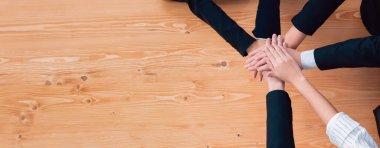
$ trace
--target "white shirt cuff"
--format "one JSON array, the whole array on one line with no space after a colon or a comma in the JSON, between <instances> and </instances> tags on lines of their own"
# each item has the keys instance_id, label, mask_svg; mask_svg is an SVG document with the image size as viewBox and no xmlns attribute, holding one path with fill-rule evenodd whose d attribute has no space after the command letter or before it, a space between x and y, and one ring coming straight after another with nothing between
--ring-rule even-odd
<instances>
[{"instance_id":1,"label":"white shirt cuff","mask_svg":"<svg viewBox=\"0 0 380 148\"><path fill-rule=\"evenodd\" d=\"M314 56L314 50L307 50L309 51L305 51L301 52L301 64L303 69L308 69L317 68L317 66Z\"/></svg>"},{"instance_id":2,"label":"white shirt cuff","mask_svg":"<svg viewBox=\"0 0 380 148\"><path fill-rule=\"evenodd\" d=\"M265 38L254 38L257 40L268 40Z\"/></svg>"}]
</instances>

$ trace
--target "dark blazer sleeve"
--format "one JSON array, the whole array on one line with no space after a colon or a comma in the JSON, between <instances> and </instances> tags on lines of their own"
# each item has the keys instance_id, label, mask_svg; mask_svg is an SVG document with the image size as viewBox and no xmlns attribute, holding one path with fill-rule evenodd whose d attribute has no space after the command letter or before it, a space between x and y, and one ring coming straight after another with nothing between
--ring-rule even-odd
<instances>
[{"instance_id":1,"label":"dark blazer sleeve","mask_svg":"<svg viewBox=\"0 0 380 148\"><path fill-rule=\"evenodd\" d=\"M211 0L187 0L190 9L195 15L208 24L222 37L243 56L247 56L247 48L256 40L246 32L219 7Z\"/></svg>"},{"instance_id":2,"label":"dark blazer sleeve","mask_svg":"<svg viewBox=\"0 0 380 148\"><path fill-rule=\"evenodd\" d=\"M344 68L367 67L380 67L380 36L372 36L368 37L348 40L343 42L338 43L319 48L314 51L314 55L316 63L319 69L324 70L339 68Z\"/></svg>"},{"instance_id":3,"label":"dark blazer sleeve","mask_svg":"<svg viewBox=\"0 0 380 148\"><path fill-rule=\"evenodd\" d=\"M276 90L268 93L266 97L267 103L267 148L293 148L295 147L293 134L292 115L291 101L286 91L280 90Z\"/></svg>"},{"instance_id":4,"label":"dark blazer sleeve","mask_svg":"<svg viewBox=\"0 0 380 148\"><path fill-rule=\"evenodd\" d=\"M313 35L315 32L328 18L344 1L345 0L309 0L304 6L303 8L292 20L293 25L300 31L307 35Z\"/></svg>"}]
</instances>

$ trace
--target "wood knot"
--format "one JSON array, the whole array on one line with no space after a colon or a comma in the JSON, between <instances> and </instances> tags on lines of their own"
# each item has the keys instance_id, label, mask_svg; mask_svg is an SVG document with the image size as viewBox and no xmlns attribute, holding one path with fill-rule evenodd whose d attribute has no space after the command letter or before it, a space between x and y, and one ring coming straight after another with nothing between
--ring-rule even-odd
<instances>
[{"instance_id":1,"label":"wood knot","mask_svg":"<svg viewBox=\"0 0 380 148\"><path fill-rule=\"evenodd\" d=\"M19 119L20 123L28 125L29 123L30 125L32 121L32 117L31 113L22 112L21 114L20 112Z\"/></svg>"},{"instance_id":2,"label":"wood knot","mask_svg":"<svg viewBox=\"0 0 380 148\"><path fill-rule=\"evenodd\" d=\"M89 98L86 98L82 100L82 103L87 104L93 104L97 102L97 100L93 97Z\"/></svg>"},{"instance_id":3,"label":"wood knot","mask_svg":"<svg viewBox=\"0 0 380 148\"><path fill-rule=\"evenodd\" d=\"M239 138L242 136L238 133L236 136Z\"/></svg>"},{"instance_id":4,"label":"wood knot","mask_svg":"<svg viewBox=\"0 0 380 148\"><path fill-rule=\"evenodd\" d=\"M53 84L48 80L46 81L45 82L45 86L49 86Z\"/></svg>"},{"instance_id":5,"label":"wood knot","mask_svg":"<svg viewBox=\"0 0 380 148\"><path fill-rule=\"evenodd\" d=\"M21 134L17 134L16 136L16 140L22 140L23 136Z\"/></svg>"},{"instance_id":6,"label":"wood knot","mask_svg":"<svg viewBox=\"0 0 380 148\"><path fill-rule=\"evenodd\" d=\"M221 61L221 62L214 64L212 64L213 66L218 67L227 67L228 66L228 62L226 61Z\"/></svg>"},{"instance_id":7,"label":"wood knot","mask_svg":"<svg viewBox=\"0 0 380 148\"><path fill-rule=\"evenodd\" d=\"M191 95L187 94L183 94L178 96L177 95L176 99L180 99L184 101L188 101L193 97Z\"/></svg>"},{"instance_id":8,"label":"wood knot","mask_svg":"<svg viewBox=\"0 0 380 148\"><path fill-rule=\"evenodd\" d=\"M225 67L226 65L227 67L227 62L226 61L222 61L221 64L221 66Z\"/></svg>"},{"instance_id":9,"label":"wood knot","mask_svg":"<svg viewBox=\"0 0 380 148\"><path fill-rule=\"evenodd\" d=\"M86 76L82 76L80 77L82 81L85 81L89 78Z\"/></svg>"},{"instance_id":10,"label":"wood knot","mask_svg":"<svg viewBox=\"0 0 380 148\"><path fill-rule=\"evenodd\" d=\"M31 105L31 110L34 111L38 109L37 105L33 105L35 104Z\"/></svg>"},{"instance_id":11,"label":"wood knot","mask_svg":"<svg viewBox=\"0 0 380 148\"><path fill-rule=\"evenodd\" d=\"M21 115L20 118L21 121L26 121L27 119L25 115Z\"/></svg>"}]
</instances>

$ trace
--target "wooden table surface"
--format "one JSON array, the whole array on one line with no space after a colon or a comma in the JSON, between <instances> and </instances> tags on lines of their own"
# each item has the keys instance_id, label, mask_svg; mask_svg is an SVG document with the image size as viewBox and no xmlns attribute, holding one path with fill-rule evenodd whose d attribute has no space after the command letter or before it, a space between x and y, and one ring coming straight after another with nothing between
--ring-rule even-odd
<instances>
[{"instance_id":1,"label":"wooden table surface","mask_svg":"<svg viewBox=\"0 0 380 148\"><path fill-rule=\"evenodd\" d=\"M66 147L129 147L196 147L205 148L266 147L266 117L265 96L267 92L266 85L256 80L243 68L244 59L207 25L191 14L186 4L161 0L0 0L0 147L47 147L51 148ZM363 69L343 69L327 71L309 70L304 72L309 79L340 111L344 111L364 126L379 143L372 111L380 102L380 69ZM368 35L361 22L359 12L360 0L347 0L318 31L313 37L308 37L298 49L306 50L349 39ZM298 147L332 147L325 133L325 126L302 96L289 84L287 89L292 98L294 117L295 142ZM253 29L257 6L257 0L217 0L216 2L232 17L249 32ZM282 28L284 33L291 27L290 20L302 7L306 0L283 0L281 7Z\"/></svg>"}]
</instances>

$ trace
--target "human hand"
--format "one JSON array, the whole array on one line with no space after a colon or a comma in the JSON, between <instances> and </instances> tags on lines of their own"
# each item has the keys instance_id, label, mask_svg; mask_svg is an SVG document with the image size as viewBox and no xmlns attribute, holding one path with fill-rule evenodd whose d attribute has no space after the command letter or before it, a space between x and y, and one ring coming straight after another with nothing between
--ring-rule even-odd
<instances>
[{"instance_id":1,"label":"human hand","mask_svg":"<svg viewBox=\"0 0 380 148\"><path fill-rule=\"evenodd\" d=\"M252 57L250 56L256 55L256 53L264 53L263 51L265 48L265 42L267 41L263 40L257 40L249 46L247 50L248 54L247 58L248 57ZM255 69L251 70L249 70L253 73L251 74L255 77L253 78L256 78L258 74L259 76L259 80L262 81L263 77L264 76Z\"/></svg>"},{"instance_id":2,"label":"human hand","mask_svg":"<svg viewBox=\"0 0 380 148\"><path fill-rule=\"evenodd\" d=\"M268 66L266 65L267 57L265 53L264 53L265 46L272 46L275 45L284 47L284 41L280 34L279 36L278 36L274 34L272 37L272 40L268 39L266 41L264 48L259 49L252 52L248 55L248 60L247 58L245 68L250 71L254 72L259 71L268 71L270 70ZM302 67L301 64L301 56L300 52L299 52L294 49L289 48L285 48L289 54L290 55L292 56L300 67Z\"/></svg>"},{"instance_id":3,"label":"human hand","mask_svg":"<svg viewBox=\"0 0 380 148\"><path fill-rule=\"evenodd\" d=\"M260 66L264 64L266 64L266 60L261 60L265 57L267 57L264 51L267 45L268 44L266 40L258 40L250 46L250 49L248 57L249 57L251 58L251 62L253 63L257 63L256 66ZM257 69L252 68L252 65L250 69L255 79L258 75L260 81L264 80L263 79L267 81L268 90L270 91L277 90L284 90L284 82L274 77L270 77L268 76L269 70L267 71L258 72ZM254 59L256 61L252 62ZM269 58L264 58L267 59Z\"/></svg>"},{"instance_id":4,"label":"human hand","mask_svg":"<svg viewBox=\"0 0 380 148\"><path fill-rule=\"evenodd\" d=\"M270 46L266 46L266 50L264 50L264 51L267 56L267 64L265 69L269 69L270 71L267 76L273 76L278 78L284 81L292 83L295 83L297 80L304 79L304 77L301 71L300 67L290 54L288 52L286 49L286 45L282 43L282 41L281 37L277 38L277 44L273 44L273 40L276 38L272 38L272 43Z\"/></svg>"},{"instance_id":5,"label":"human hand","mask_svg":"<svg viewBox=\"0 0 380 148\"><path fill-rule=\"evenodd\" d=\"M247 50L248 54L252 53L253 52L261 49L265 46L266 40L258 39L250 45Z\"/></svg>"}]
</instances>

